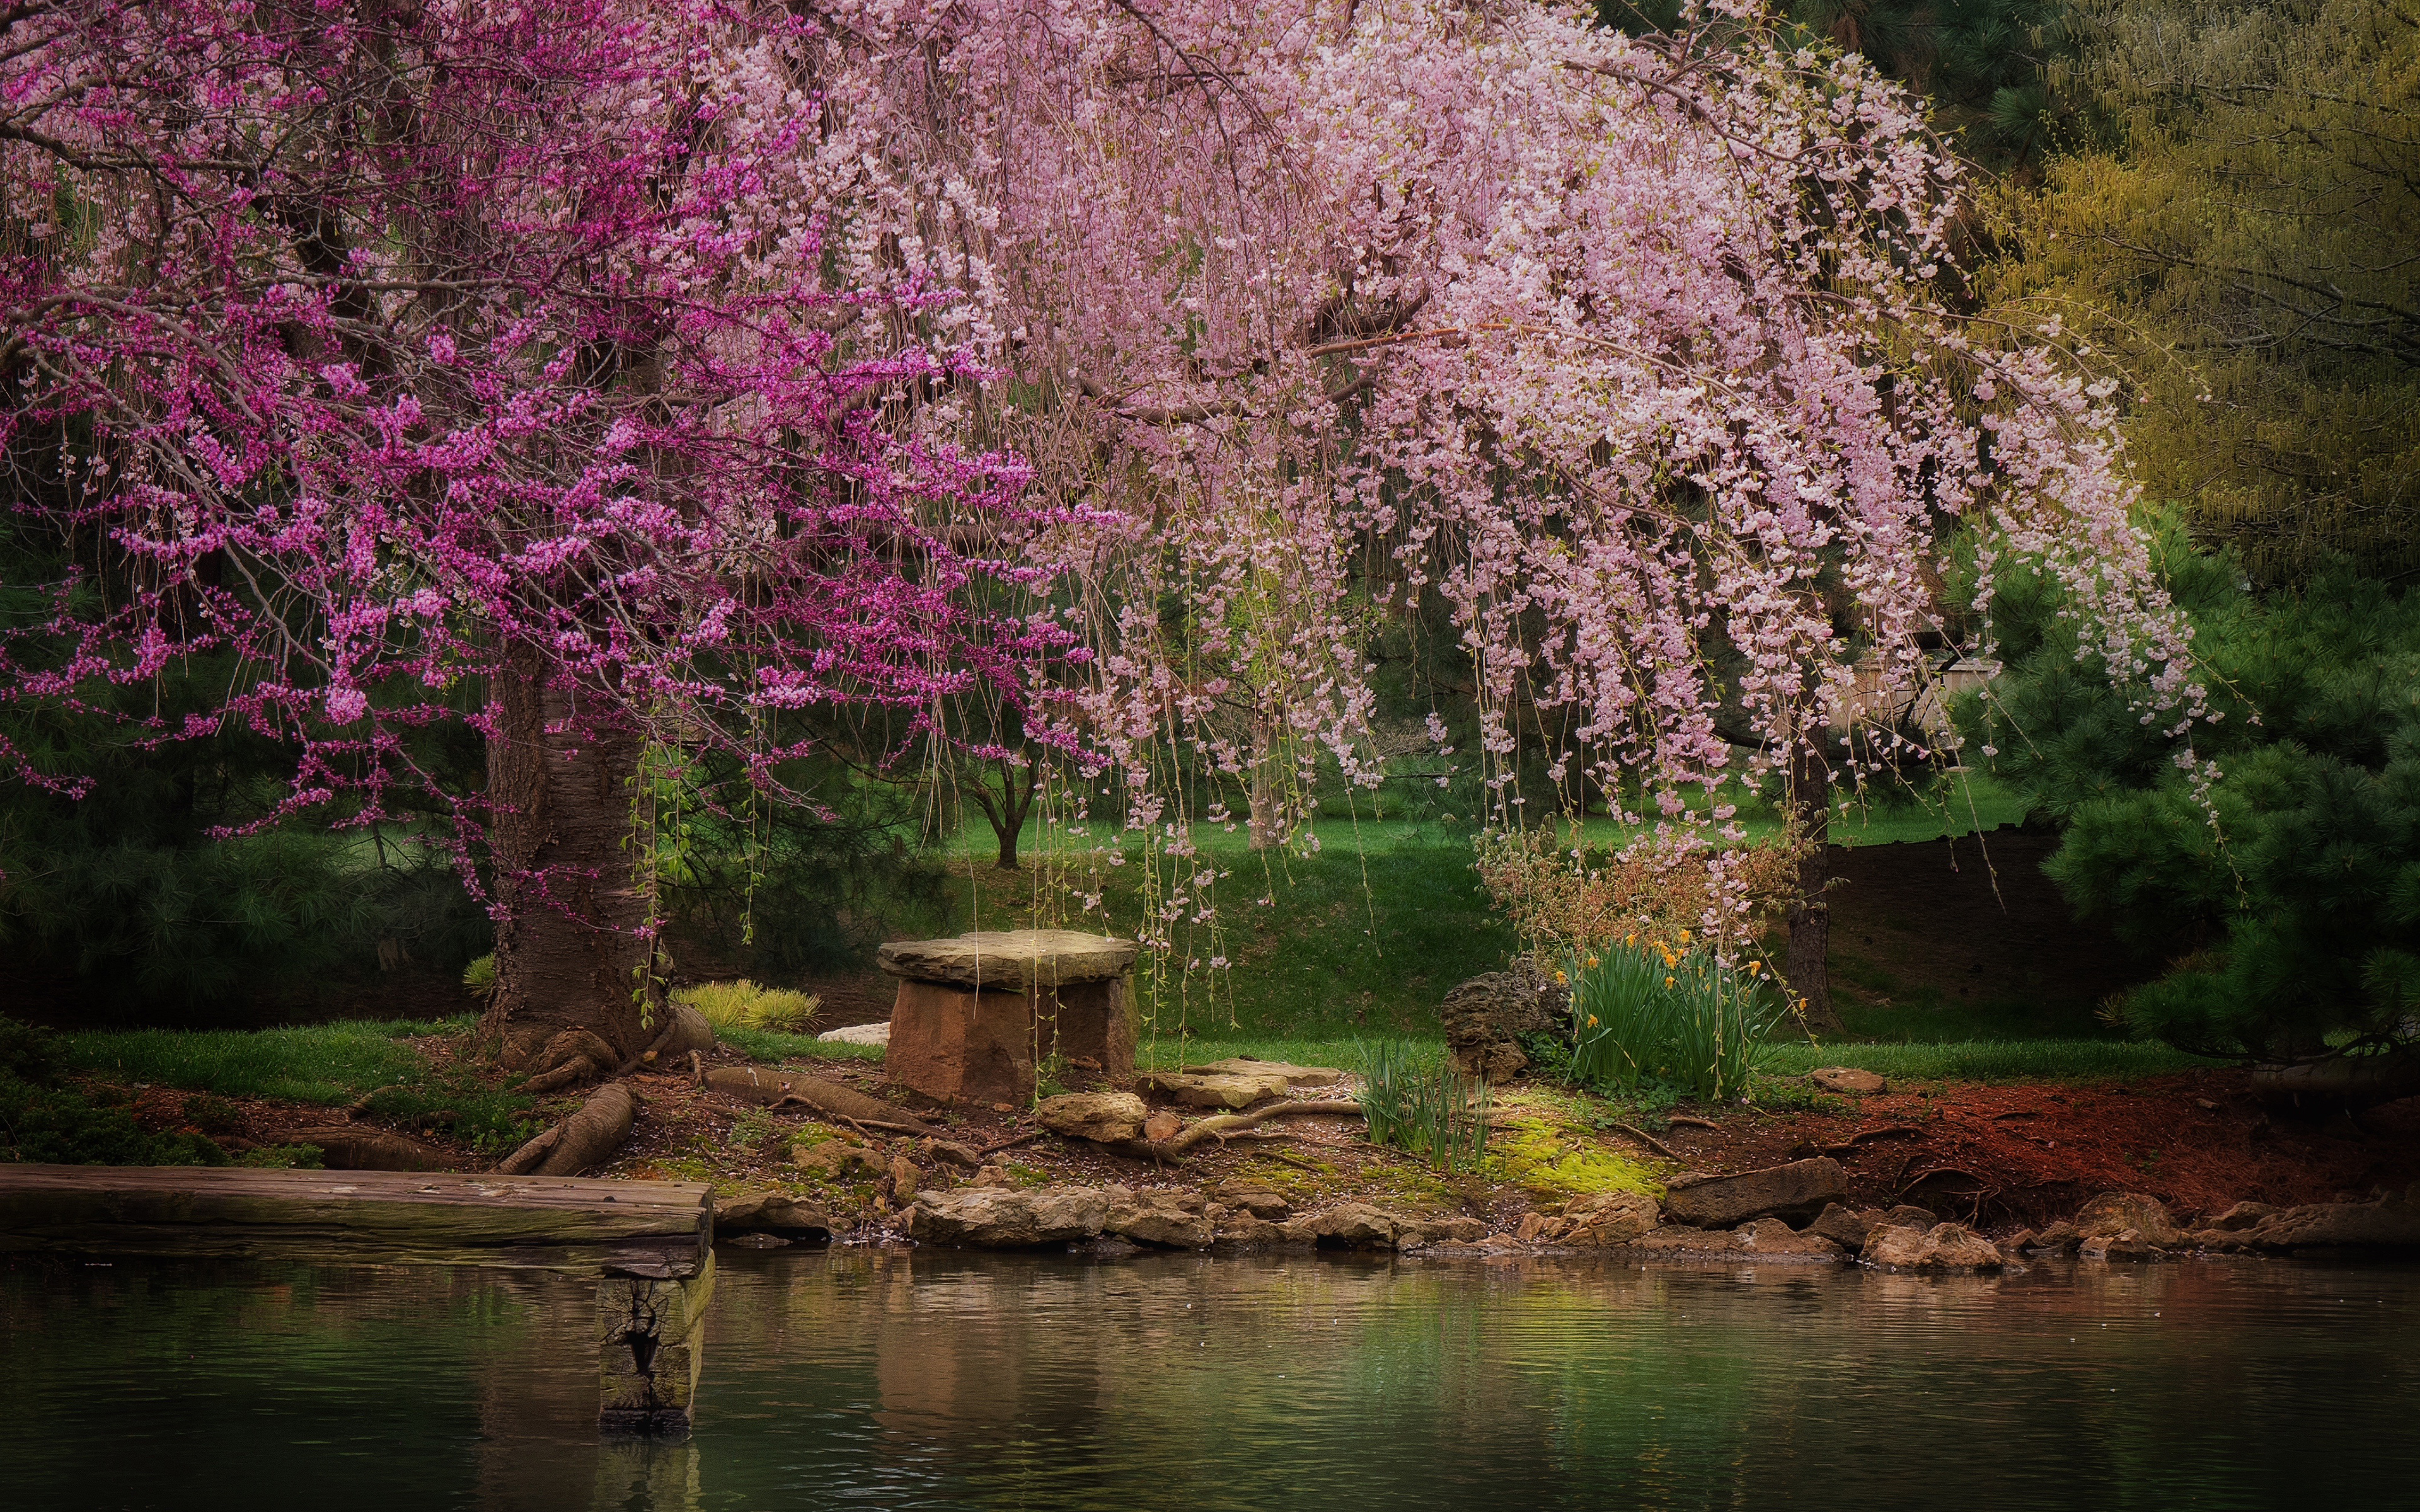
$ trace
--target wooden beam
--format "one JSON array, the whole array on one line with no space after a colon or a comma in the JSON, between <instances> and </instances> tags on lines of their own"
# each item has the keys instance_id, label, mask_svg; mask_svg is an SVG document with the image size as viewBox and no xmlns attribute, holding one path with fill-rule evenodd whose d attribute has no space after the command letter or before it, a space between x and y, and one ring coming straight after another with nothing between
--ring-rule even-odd
<instances>
[{"instance_id":1,"label":"wooden beam","mask_svg":"<svg viewBox=\"0 0 2420 1512\"><path fill-rule=\"evenodd\" d=\"M512 1265L586 1274L683 1278L702 1271L712 1237L711 1192L705 1184L464 1174L0 1165L0 1250L39 1249L170 1256L293 1256L425 1263Z\"/></svg>"}]
</instances>

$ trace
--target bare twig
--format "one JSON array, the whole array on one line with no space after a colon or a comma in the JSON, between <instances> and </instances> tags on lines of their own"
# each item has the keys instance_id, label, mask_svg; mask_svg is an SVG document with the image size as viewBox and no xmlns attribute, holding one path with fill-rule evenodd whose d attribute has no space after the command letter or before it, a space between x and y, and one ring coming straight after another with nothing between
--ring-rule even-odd
<instances>
[{"instance_id":1,"label":"bare twig","mask_svg":"<svg viewBox=\"0 0 2420 1512\"><path fill-rule=\"evenodd\" d=\"M1667 1146L1631 1124L1616 1121L1606 1126L1630 1137L1661 1157L1677 1162L1681 1160L1680 1156Z\"/></svg>"}]
</instances>

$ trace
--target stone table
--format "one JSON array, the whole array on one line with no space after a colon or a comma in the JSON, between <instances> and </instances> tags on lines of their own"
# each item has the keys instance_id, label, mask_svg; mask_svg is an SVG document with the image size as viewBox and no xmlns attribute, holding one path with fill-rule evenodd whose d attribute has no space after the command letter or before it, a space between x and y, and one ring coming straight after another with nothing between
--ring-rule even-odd
<instances>
[{"instance_id":1,"label":"stone table","mask_svg":"<svg viewBox=\"0 0 2420 1512\"><path fill-rule=\"evenodd\" d=\"M1133 941L1058 930L970 933L952 939L895 942L880 946L876 964L900 981L886 1059L886 1079L941 1101L1023 1103L1035 1094L1037 1065L1052 1054L1100 1077L1122 1081L1132 1075L1137 1029L1125 985L1138 951Z\"/></svg>"}]
</instances>

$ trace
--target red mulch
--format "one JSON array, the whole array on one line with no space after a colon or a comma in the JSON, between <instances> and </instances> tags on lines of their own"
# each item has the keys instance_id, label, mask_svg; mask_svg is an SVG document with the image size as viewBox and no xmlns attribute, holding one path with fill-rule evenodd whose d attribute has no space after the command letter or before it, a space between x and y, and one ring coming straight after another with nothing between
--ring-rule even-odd
<instances>
[{"instance_id":1,"label":"red mulch","mask_svg":"<svg viewBox=\"0 0 2420 1512\"><path fill-rule=\"evenodd\" d=\"M1840 1101L1854 1107L1851 1114L1731 1115L1717 1131L1677 1125L1663 1139L1691 1165L1711 1170L1741 1170L1817 1154L1832 1154L1848 1170L1855 1199L1872 1207L1906 1202L1988 1224L2041 1224L2071 1213L2091 1196L2113 1190L2149 1193L2181 1215L2214 1213L2242 1199L2283 1205L2366 1198L2420 1181L2420 1098L2370 1111L2357 1124L2340 1114L2300 1119L2275 1114L2256 1101L2240 1071L2211 1069L2102 1088L1950 1085Z\"/></svg>"}]
</instances>

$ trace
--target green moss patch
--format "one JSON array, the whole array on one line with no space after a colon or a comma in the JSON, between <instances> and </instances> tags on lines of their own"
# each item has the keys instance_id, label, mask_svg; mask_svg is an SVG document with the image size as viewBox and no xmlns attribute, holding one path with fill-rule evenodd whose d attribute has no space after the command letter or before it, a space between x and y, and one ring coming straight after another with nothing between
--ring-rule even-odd
<instances>
[{"instance_id":1,"label":"green moss patch","mask_svg":"<svg viewBox=\"0 0 2420 1512\"><path fill-rule=\"evenodd\" d=\"M1637 1192L1660 1197L1663 1189L1647 1166L1590 1142L1572 1131L1536 1116L1515 1116L1500 1123L1491 1139L1485 1173L1489 1179L1516 1184L1537 1195L1565 1197L1620 1192Z\"/></svg>"}]
</instances>

